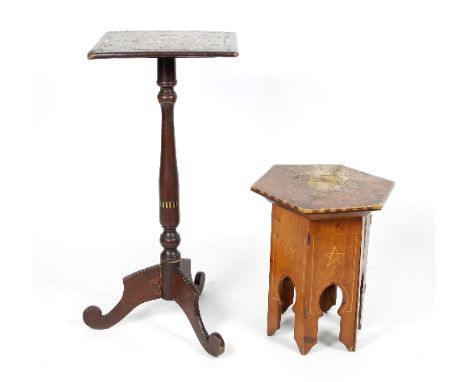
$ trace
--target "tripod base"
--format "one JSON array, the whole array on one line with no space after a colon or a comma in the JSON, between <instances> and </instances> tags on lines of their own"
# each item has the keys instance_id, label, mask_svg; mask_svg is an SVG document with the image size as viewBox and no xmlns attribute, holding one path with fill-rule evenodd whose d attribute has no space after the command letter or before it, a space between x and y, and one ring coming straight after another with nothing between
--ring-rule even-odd
<instances>
[{"instance_id":1,"label":"tripod base","mask_svg":"<svg viewBox=\"0 0 468 382\"><path fill-rule=\"evenodd\" d=\"M124 288L123 294L117 305L108 313L104 315L98 306L90 306L83 311L83 320L88 326L94 329L107 329L119 322L136 307L145 302L161 298L161 265L155 265L126 276L123 280ZM203 272L198 272L192 281L190 259L182 259L179 267L172 268L171 272L173 299L182 309L186 315L203 348L211 355L216 357L224 352L224 341L220 334L216 332L208 334L202 320L199 309L198 300L204 286L205 276Z\"/></svg>"}]
</instances>

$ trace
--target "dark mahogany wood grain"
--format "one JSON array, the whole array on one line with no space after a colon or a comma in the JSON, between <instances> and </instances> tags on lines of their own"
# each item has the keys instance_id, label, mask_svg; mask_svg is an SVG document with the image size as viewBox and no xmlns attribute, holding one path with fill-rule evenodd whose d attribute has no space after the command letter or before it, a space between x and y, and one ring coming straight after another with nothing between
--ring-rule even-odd
<instances>
[{"instance_id":1,"label":"dark mahogany wood grain","mask_svg":"<svg viewBox=\"0 0 468 382\"><path fill-rule=\"evenodd\" d=\"M174 298L177 303L185 313L200 343L208 353L214 356L217 356L224 352L225 343L220 334L216 332L209 334L206 330L201 317L198 303L200 292L196 285L191 280L187 275L183 273L181 269L175 269L173 274Z\"/></svg>"},{"instance_id":2,"label":"dark mahogany wood grain","mask_svg":"<svg viewBox=\"0 0 468 382\"><path fill-rule=\"evenodd\" d=\"M142 303L160 298L161 274L159 264L139 271L127 276L123 279L124 291L120 301L108 314L102 315L101 309L96 306L91 306L85 309L83 313L83 320L88 326L94 329L106 329L116 324L135 308Z\"/></svg>"},{"instance_id":3,"label":"dark mahogany wood grain","mask_svg":"<svg viewBox=\"0 0 468 382\"><path fill-rule=\"evenodd\" d=\"M177 98L174 88L177 82L176 77L175 58L158 58L158 78L157 83L160 87L158 98L161 108L162 117L160 171L159 180L159 197L160 201L159 206L159 218L163 231L160 237L160 242L164 249L160 256L162 271L162 297L166 300L173 300L173 290L172 283L173 271L180 266L180 261L181 257L177 248L180 242L180 237L177 231L177 227L179 223L179 197L178 174L175 143L174 128L174 105Z\"/></svg>"},{"instance_id":4,"label":"dark mahogany wood grain","mask_svg":"<svg viewBox=\"0 0 468 382\"><path fill-rule=\"evenodd\" d=\"M108 313L103 315L101 309L95 306L87 307L83 313L83 320L90 327L96 329L106 329L116 324L135 308L142 303L161 298L165 300L175 301L185 313L201 345L210 355L217 356L223 353L225 345L220 333L208 333L202 321L198 304L199 297L203 290L205 282L205 273L199 272L192 279L190 259L182 259L179 250L180 236L177 230L180 218L179 205L179 187L174 125L174 107L177 97L174 88L177 83L175 57L200 57L237 56L236 36L232 33L224 32L108 32L89 53L87 58L158 57L158 74L157 83L160 88L158 95L162 115L160 171L159 178L159 218L163 231L159 239L163 249L160 256L160 264L136 272L124 278L124 289L122 297L115 307Z\"/></svg>"}]
</instances>

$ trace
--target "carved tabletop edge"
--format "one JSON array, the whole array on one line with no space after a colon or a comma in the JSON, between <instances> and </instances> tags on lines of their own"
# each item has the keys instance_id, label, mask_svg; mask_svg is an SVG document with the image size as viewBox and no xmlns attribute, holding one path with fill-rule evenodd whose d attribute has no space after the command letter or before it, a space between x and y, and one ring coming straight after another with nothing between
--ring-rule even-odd
<instances>
[{"instance_id":1,"label":"carved tabletop edge","mask_svg":"<svg viewBox=\"0 0 468 382\"><path fill-rule=\"evenodd\" d=\"M235 33L229 32L187 31L112 31L105 33L92 49L88 52L87 59L132 58L188 58L235 57L239 55L237 47L237 37Z\"/></svg>"},{"instance_id":2,"label":"carved tabletop edge","mask_svg":"<svg viewBox=\"0 0 468 382\"><path fill-rule=\"evenodd\" d=\"M97 52L92 50L87 53L87 58L91 60L96 59L124 58L204 58L227 57L235 57L239 56L239 52L150 52L152 53L144 52L129 52L111 53L107 53Z\"/></svg>"}]
</instances>

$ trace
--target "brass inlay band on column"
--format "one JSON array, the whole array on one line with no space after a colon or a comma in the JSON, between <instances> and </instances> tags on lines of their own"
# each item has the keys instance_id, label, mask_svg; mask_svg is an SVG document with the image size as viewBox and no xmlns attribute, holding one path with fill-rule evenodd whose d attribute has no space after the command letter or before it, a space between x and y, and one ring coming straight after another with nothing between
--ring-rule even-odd
<instances>
[{"instance_id":1,"label":"brass inlay band on column","mask_svg":"<svg viewBox=\"0 0 468 382\"><path fill-rule=\"evenodd\" d=\"M178 202L176 201L161 201L160 203L160 207L162 208L171 209L176 208L178 206Z\"/></svg>"}]
</instances>

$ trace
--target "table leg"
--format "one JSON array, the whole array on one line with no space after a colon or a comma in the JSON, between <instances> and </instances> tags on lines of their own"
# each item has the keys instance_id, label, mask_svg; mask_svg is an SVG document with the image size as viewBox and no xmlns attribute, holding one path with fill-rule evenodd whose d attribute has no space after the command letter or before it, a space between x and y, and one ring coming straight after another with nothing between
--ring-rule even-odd
<instances>
[{"instance_id":1,"label":"table leg","mask_svg":"<svg viewBox=\"0 0 468 382\"><path fill-rule=\"evenodd\" d=\"M161 296L160 288L161 284L160 271L160 266L156 265L139 271L127 276L123 279L124 291L121 299L117 305L107 314L103 315L101 309L96 306L90 306L83 311L83 321L90 327L94 329L106 329L116 324L135 308L142 303L160 298Z\"/></svg>"}]
</instances>

